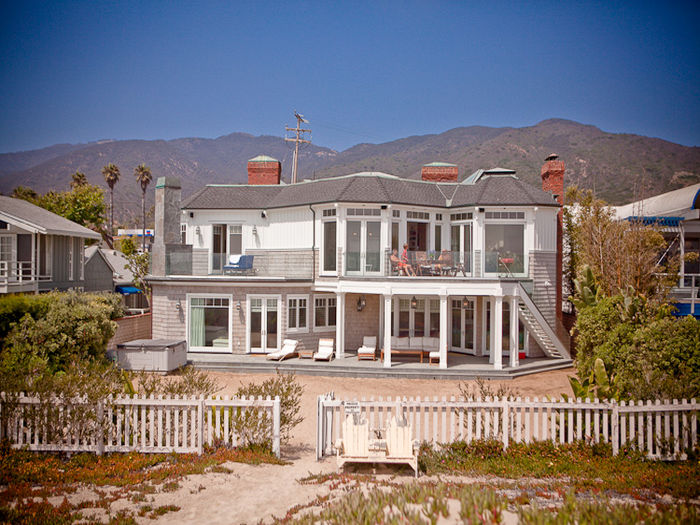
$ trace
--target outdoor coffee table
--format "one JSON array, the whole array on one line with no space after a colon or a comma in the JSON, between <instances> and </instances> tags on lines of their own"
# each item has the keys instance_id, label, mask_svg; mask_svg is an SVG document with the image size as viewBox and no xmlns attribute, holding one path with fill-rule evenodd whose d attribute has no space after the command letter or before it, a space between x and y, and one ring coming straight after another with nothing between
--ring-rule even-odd
<instances>
[{"instance_id":1,"label":"outdoor coffee table","mask_svg":"<svg viewBox=\"0 0 700 525\"><path fill-rule=\"evenodd\" d=\"M314 351L311 349L301 349L303 350L298 350L298 355L300 359L312 359Z\"/></svg>"}]
</instances>

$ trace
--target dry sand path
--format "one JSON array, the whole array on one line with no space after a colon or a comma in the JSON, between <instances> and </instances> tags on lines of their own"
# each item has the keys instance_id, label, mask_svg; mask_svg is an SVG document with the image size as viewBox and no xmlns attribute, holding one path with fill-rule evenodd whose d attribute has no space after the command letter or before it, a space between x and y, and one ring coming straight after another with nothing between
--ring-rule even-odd
<instances>
[{"instance_id":1,"label":"dry sand path","mask_svg":"<svg viewBox=\"0 0 700 525\"><path fill-rule=\"evenodd\" d=\"M302 485L296 481L310 474L337 471L333 458L320 462L315 461L316 401L318 395L331 391L339 398L390 396L459 396L459 381L349 378L309 376L297 376L298 381L304 386L302 405L303 422L294 429L292 442L282 449L283 459L291 462L288 466L262 465L258 466L230 463L225 465L233 471L229 474L210 474L191 476L180 483L181 487L174 492L154 494L152 506L173 504L181 507L180 511L162 516L160 521L176 524L184 523L220 524L257 523L261 520L269 521L272 516L283 517L292 506L311 503L317 497L327 494L329 489L324 485ZM573 375L573 369L568 369L527 376L508 381L493 381L488 384L494 389L503 384L523 396L559 395L570 392L568 376ZM219 394L232 394L243 384L262 381L272 375L266 374L242 374L211 372L222 388ZM149 519L144 519L143 523L154 523Z\"/></svg>"}]
</instances>

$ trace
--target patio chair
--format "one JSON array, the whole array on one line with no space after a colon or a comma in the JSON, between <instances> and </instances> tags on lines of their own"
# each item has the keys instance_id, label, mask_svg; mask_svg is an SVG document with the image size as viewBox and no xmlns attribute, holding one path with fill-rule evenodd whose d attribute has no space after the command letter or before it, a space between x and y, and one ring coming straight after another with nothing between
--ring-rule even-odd
<instances>
[{"instance_id":1,"label":"patio chair","mask_svg":"<svg viewBox=\"0 0 700 525\"><path fill-rule=\"evenodd\" d=\"M353 414L347 416L341 426L342 430L342 437L336 441L337 461L338 467L341 469L346 462L367 462L370 456L369 445L369 427L367 419L360 419L359 414Z\"/></svg>"},{"instance_id":2,"label":"patio chair","mask_svg":"<svg viewBox=\"0 0 700 525\"><path fill-rule=\"evenodd\" d=\"M362 345L357 351L358 360L361 359L370 359L374 361L376 357L376 350L377 340L376 336L364 336Z\"/></svg>"},{"instance_id":3,"label":"patio chair","mask_svg":"<svg viewBox=\"0 0 700 525\"><path fill-rule=\"evenodd\" d=\"M290 357L295 357L298 355L296 349L298 342L297 340L285 339L283 342L282 348L278 351L271 353L267 354L266 359L269 360L275 360L280 361Z\"/></svg>"},{"instance_id":4,"label":"patio chair","mask_svg":"<svg viewBox=\"0 0 700 525\"><path fill-rule=\"evenodd\" d=\"M253 272L254 255L229 255L229 263L223 267L225 273L234 274L248 274Z\"/></svg>"},{"instance_id":5,"label":"patio chair","mask_svg":"<svg viewBox=\"0 0 700 525\"><path fill-rule=\"evenodd\" d=\"M334 340L329 338L323 338L319 340L318 351L313 354L313 360L325 360L329 361L332 360L334 351L333 348L334 344Z\"/></svg>"}]
</instances>

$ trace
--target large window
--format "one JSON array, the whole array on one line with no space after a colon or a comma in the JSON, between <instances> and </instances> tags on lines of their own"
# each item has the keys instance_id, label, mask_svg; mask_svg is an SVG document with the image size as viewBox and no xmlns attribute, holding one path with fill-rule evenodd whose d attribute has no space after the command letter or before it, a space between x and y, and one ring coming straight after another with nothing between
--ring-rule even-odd
<instances>
[{"instance_id":1,"label":"large window","mask_svg":"<svg viewBox=\"0 0 700 525\"><path fill-rule=\"evenodd\" d=\"M524 224L485 224L485 273L520 274L525 272L524 255Z\"/></svg>"},{"instance_id":2,"label":"large window","mask_svg":"<svg viewBox=\"0 0 700 525\"><path fill-rule=\"evenodd\" d=\"M308 331L308 296L289 296L287 301L288 307L288 332L303 332Z\"/></svg>"},{"instance_id":3,"label":"large window","mask_svg":"<svg viewBox=\"0 0 700 525\"><path fill-rule=\"evenodd\" d=\"M323 272L337 272L336 261L337 254L336 243L336 221L324 221L323 226Z\"/></svg>"},{"instance_id":4,"label":"large window","mask_svg":"<svg viewBox=\"0 0 700 525\"><path fill-rule=\"evenodd\" d=\"M228 225L229 236L229 240L228 251L229 255L237 255L243 253L242 248L242 225Z\"/></svg>"},{"instance_id":5,"label":"large window","mask_svg":"<svg viewBox=\"0 0 700 525\"><path fill-rule=\"evenodd\" d=\"M314 298L314 327L319 330L330 329L335 329L336 325L336 298L328 296L318 296Z\"/></svg>"},{"instance_id":6,"label":"large window","mask_svg":"<svg viewBox=\"0 0 700 525\"><path fill-rule=\"evenodd\" d=\"M230 351L231 347L230 340L230 328L231 324L230 313L230 297L215 297L194 296L189 298L189 343L190 349L206 349L210 351Z\"/></svg>"}]
</instances>

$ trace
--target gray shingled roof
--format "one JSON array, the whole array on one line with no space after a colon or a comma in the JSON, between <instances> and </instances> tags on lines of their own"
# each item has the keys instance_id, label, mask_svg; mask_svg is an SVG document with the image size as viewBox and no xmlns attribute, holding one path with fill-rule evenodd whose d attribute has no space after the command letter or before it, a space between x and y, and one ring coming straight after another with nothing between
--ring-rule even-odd
<instances>
[{"instance_id":1,"label":"gray shingled roof","mask_svg":"<svg viewBox=\"0 0 700 525\"><path fill-rule=\"evenodd\" d=\"M290 185L208 185L184 201L181 206L185 209L267 209L335 202L398 204L446 208L468 206L558 206L549 193L528 184L513 176L483 176L475 183L438 183L404 179L381 173L360 173L352 175L302 182Z\"/></svg>"},{"instance_id":2,"label":"gray shingled roof","mask_svg":"<svg viewBox=\"0 0 700 525\"><path fill-rule=\"evenodd\" d=\"M62 235L85 238L97 239L101 239L101 235L93 231L45 209L30 203L24 200L5 196L0 196L0 214L6 216L8 222L16 222L19 227L28 227L41 233L46 234Z\"/></svg>"}]
</instances>

